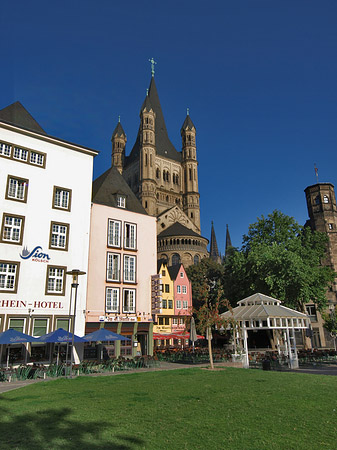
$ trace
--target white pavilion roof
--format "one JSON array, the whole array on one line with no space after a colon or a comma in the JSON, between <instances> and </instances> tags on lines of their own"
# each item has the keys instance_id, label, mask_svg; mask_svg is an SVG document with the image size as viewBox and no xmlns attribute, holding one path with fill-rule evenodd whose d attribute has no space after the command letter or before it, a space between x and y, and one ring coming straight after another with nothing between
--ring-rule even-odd
<instances>
[{"instance_id":1,"label":"white pavilion roof","mask_svg":"<svg viewBox=\"0 0 337 450\"><path fill-rule=\"evenodd\" d=\"M232 318L236 321L249 321L248 328L258 328L265 327L261 323L254 325L253 321L265 321L269 318L268 323L273 323L272 328L286 328L293 325L296 328L306 328L308 319L307 315L305 314L281 305L281 301L260 293L257 293L238 302L238 306L220 315L224 318ZM290 322L270 320L271 319L296 319Z\"/></svg>"}]
</instances>

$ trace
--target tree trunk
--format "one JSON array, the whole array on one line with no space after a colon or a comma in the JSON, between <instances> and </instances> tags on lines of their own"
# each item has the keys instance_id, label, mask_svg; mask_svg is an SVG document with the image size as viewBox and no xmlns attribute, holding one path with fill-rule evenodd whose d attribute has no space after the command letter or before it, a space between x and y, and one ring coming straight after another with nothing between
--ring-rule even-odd
<instances>
[{"instance_id":1,"label":"tree trunk","mask_svg":"<svg viewBox=\"0 0 337 450\"><path fill-rule=\"evenodd\" d=\"M212 347L211 342L212 336L211 327L208 327L207 333L208 339L208 346L209 354L211 369L214 369L213 358L212 351Z\"/></svg>"}]
</instances>

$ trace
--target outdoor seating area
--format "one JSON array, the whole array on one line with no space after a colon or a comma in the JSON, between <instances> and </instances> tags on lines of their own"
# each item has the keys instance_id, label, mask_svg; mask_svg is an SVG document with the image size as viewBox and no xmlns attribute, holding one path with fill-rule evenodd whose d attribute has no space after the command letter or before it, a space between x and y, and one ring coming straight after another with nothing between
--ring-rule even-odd
<instances>
[{"instance_id":1,"label":"outdoor seating area","mask_svg":"<svg viewBox=\"0 0 337 450\"><path fill-rule=\"evenodd\" d=\"M197 347L193 350L191 347L189 348L180 349L176 348L168 348L163 350L159 349L155 349L154 353L156 358L160 361L166 361L174 363L195 364L209 363L209 354L207 348ZM232 361L232 354L226 350L218 348L213 348L213 358L214 362L221 362Z\"/></svg>"}]
</instances>

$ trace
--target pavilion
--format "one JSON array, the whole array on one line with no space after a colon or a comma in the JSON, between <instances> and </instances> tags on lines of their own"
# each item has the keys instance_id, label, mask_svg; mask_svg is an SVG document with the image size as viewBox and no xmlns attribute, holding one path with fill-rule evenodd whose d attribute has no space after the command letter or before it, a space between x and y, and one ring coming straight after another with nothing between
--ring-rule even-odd
<instances>
[{"instance_id":1,"label":"pavilion","mask_svg":"<svg viewBox=\"0 0 337 450\"><path fill-rule=\"evenodd\" d=\"M260 293L257 293L238 302L238 306L222 314L221 317L233 320L237 324L234 330L234 343L243 341L244 355L243 366L249 368L248 347L248 332L251 331L255 332L265 330L272 331L276 341L276 347L280 355L280 339L283 340L285 347L285 354L288 358L290 368L298 368L298 362L295 337L295 330L303 330L309 327L309 319L307 315L281 305L281 301Z\"/></svg>"}]
</instances>

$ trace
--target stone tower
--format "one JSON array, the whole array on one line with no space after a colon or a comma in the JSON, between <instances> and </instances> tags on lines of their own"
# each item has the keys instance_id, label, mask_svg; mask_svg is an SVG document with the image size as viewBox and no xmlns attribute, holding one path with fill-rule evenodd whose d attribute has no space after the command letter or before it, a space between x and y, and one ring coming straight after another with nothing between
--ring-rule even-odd
<instances>
[{"instance_id":1,"label":"stone tower","mask_svg":"<svg viewBox=\"0 0 337 450\"><path fill-rule=\"evenodd\" d=\"M112 143L112 161L111 163L112 167L116 167L122 175L125 156L125 149L127 138L122 126L119 120L115 129L112 135L111 141Z\"/></svg>"},{"instance_id":2,"label":"stone tower","mask_svg":"<svg viewBox=\"0 0 337 450\"><path fill-rule=\"evenodd\" d=\"M169 138L160 102L154 77L154 66L152 66L152 75L148 91L140 111L140 123L136 140L129 155L124 157L124 153L117 159L117 151L113 152L113 164L122 172L123 176L149 215L157 216L158 250L158 259L163 258L170 265L174 263L183 262L185 266L196 263L208 255L207 248L208 240L200 236L200 214L198 180L198 164L196 152L196 129L188 112L180 131L182 140L182 151L177 151ZM118 132L119 141L126 142L126 135L121 136ZM123 159L122 171L118 166Z\"/></svg>"},{"instance_id":3,"label":"stone tower","mask_svg":"<svg viewBox=\"0 0 337 450\"><path fill-rule=\"evenodd\" d=\"M330 265L334 271L337 271L337 210L334 186L330 183L317 183L317 184L307 187L305 191L307 205L309 217L307 224L314 230L326 233L329 239L328 244L327 260L323 262L327 265ZM333 283L332 290L327 293L327 296L329 303L337 303L337 284Z\"/></svg>"}]
</instances>

